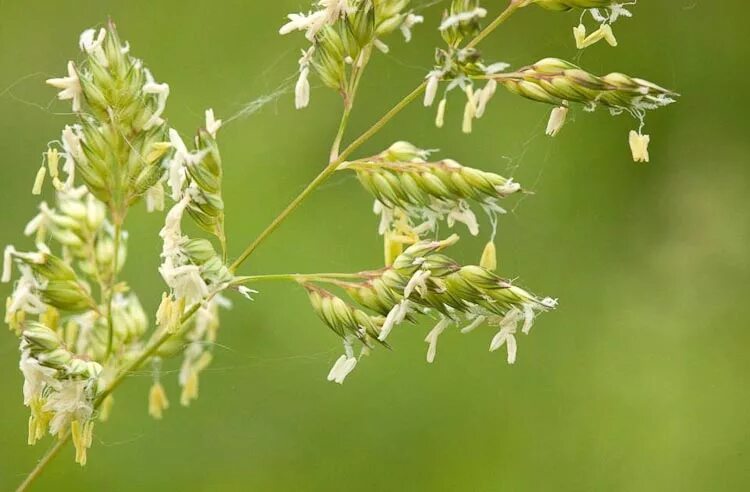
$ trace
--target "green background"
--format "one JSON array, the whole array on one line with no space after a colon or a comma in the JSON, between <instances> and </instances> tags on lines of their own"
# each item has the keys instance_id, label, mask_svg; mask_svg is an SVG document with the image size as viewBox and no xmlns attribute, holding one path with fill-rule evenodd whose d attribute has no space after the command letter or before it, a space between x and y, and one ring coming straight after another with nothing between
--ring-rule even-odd
<instances>
[{"instance_id":1,"label":"green background","mask_svg":"<svg viewBox=\"0 0 750 492\"><path fill-rule=\"evenodd\" d=\"M460 97L450 101L446 129L432 127L434 112L413 104L360 151L367 156L402 138L469 165L513 176L537 194L506 202L512 212L501 219L498 246L502 274L539 293L561 298L560 310L540 318L530 337L519 337L519 362L508 367L502 353L488 354L489 327L463 337L454 330L442 337L435 365L424 363L426 325L396 329L391 352L379 350L361 364L341 388L324 380L341 349L338 340L314 316L300 287L268 284L252 303L235 297L235 309L225 314L214 365L201 378L201 398L188 409L179 407L175 373L165 379L173 405L160 423L146 416L149 374L134 375L118 392L112 422L98 426L86 469L76 466L69 447L38 482L37 490L230 490L663 491L748 490L750 486L750 405L748 341L750 259L747 188L750 183L747 104L748 48L745 1L649 0L634 8L635 17L615 24L621 47L594 46L577 61L594 72L624 71L681 91L680 104L649 114L646 131L652 135L651 165L631 162L626 133L636 125L630 118L578 112L555 140L542 135L549 108L500 92L470 137L460 134ZM133 50L172 91L167 112L171 124L187 135L202 122L202 111L210 106L224 119L294 76L302 35L281 38L276 33L286 13L306 8L305 0L66 2L0 0L0 243L31 247L20 231L37 207L29 189L46 145L72 117L42 80L64 73L66 61L80 56L76 46L79 32L112 16ZM225 165L230 250L236 255L324 165L341 106L334 93L317 87L310 110L295 112L291 93L226 126L219 134ZM351 176L337 176L319 191L252 258L243 272L264 273L361 270L381 265L381 249L370 199ZM366 75L349 137L366 127L424 77L433 56L440 6L432 6L410 45L390 37L391 55L377 57ZM577 60L571 33L578 14L556 14L529 7L481 45L487 57L519 66L550 55ZM28 448L16 338L0 332L0 490L15 487L52 440ZM130 249L126 275L152 313L163 286L158 271L160 216L146 215L141 206L129 217ZM477 262L485 238L467 238L452 253L463 261ZM487 2L492 16L504 2Z\"/></svg>"}]
</instances>

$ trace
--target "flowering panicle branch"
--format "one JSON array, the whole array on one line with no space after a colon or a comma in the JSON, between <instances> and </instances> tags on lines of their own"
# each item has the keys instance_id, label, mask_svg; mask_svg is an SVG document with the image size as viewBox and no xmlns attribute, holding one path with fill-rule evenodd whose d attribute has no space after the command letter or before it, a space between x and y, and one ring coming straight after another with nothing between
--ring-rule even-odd
<instances>
[{"instance_id":1,"label":"flowering panicle branch","mask_svg":"<svg viewBox=\"0 0 750 492\"><path fill-rule=\"evenodd\" d=\"M5 321L20 336L21 368L25 379L24 402L30 409L29 442L33 444L49 431L63 443L72 437L76 450L76 461L85 465L93 434L95 417L106 420L112 408L111 390L128 371L133 359L159 366L159 358L185 353L179 380L184 405L197 396L198 374L210 361L207 342L215 342L219 307L230 304L219 294L231 286L234 278L225 265L224 209L221 190L222 166L215 135L221 124L209 109L204 128L197 133L195 150L189 150L175 129L169 128L163 116L170 86L157 82L142 61L130 55L129 45L121 43L113 23L103 28L86 30L78 41L85 58L81 63L68 62L68 76L48 80L48 84L60 90L59 98L71 101L78 122L64 127L61 139L45 152L45 161L34 182L33 194L41 194L48 173L56 195L54 207L43 202L24 232L35 239L36 251L22 252L11 246L5 248L2 281L11 282L14 264L19 274L7 303ZM143 198L149 211L164 210L166 182L176 203L167 214L161 235L164 241L160 271L168 287L156 317L157 328L151 332L152 341L169 334L158 347L148 341L150 322L137 296L120 277L127 255L128 233L122 228L129 209ZM217 238L222 253L218 253L208 239L186 237L180 229L185 211L201 229ZM166 407L166 397L157 378L150 397L151 414ZM169 337L180 342L172 351L160 350ZM157 347L146 353L144 347Z\"/></svg>"},{"instance_id":2,"label":"flowering panicle branch","mask_svg":"<svg viewBox=\"0 0 750 492\"><path fill-rule=\"evenodd\" d=\"M396 258L391 266L379 271L361 273L362 280L358 282L345 281L333 282L346 291L355 303L376 314L371 314L348 303L330 292L308 282L304 282L314 311L344 341L345 353L335 363L328 377L331 381L342 383L361 357L378 344L388 347L386 340L394 328L405 321L416 322L416 316L422 314L436 319L437 323L425 340L428 344L427 361L431 363L435 358L438 336L450 325L463 326L461 333L468 333L483 324L497 327L498 331L489 346L492 352L506 345L508 364L516 361L516 341L514 336L520 323L524 334L529 334L536 312L552 310L558 302L550 298L539 298L503 279L485 267L469 265L464 266L440 252L457 241L457 235L442 241L421 241L412 245ZM361 342L362 348L359 358L354 356L352 348L356 341Z\"/></svg>"},{"instance_id":3,"label":"flowering panicle branch","mask_svg":"<svg viewBox=\"0 0 750 492\"><path fill-rule=\"evenodd\" d=\"M398 29L409 42L412 27L424 20L407 9L409 0L318 0L310 13L291 14L280 32L303 31L310 44L299 60L300 71L295 93L296 108L308 106L310 95L309 73L314 71L325 85L338 91L344 102L341 121L326 167L229 266L222 185L224 168L216 139L222 122L208 109L203 126L188 143L164 118L170 86L157 80L120 40L113 24L83 32L79 40L83 61L67 63L67 75L49 80L61 100L70 101L77 120L63 129L61 139L50 146L35 177L32 193L42 194L48 175L55 192L54 203L43 202L24 232L33 237L35 248L24 253L9 245L4 252L2 282L15 280L4 319L20 340L20 368L24 378L24 402L30 409L28 442L33 444L49 432L59 439L18 489L25 490L69 440L74 441L76 461L84 465L93 439L95 419L106 420L113 409L113 393L132 371L149 367L153 376L147 408L152 417L160 420L171 403L162 381L162 359L182 356L178 378L181 404L188 405L198 396L201 373L209 366L220 323L219 310L231 306L225 292L235 290L249 298L255 292L246 285L266 280L292 280L305 287L315 313L343 341L344 353L331 368L327 380L342 384L364 355L378 346L390 347L389 336L395 327L429 317L436 323L426 336L428 363L435 360L439 336L453 325L465 333L487 324L496 330L489 350L505 348L509 364L516 360L518 330L527 335L537 314L555 309L557 300L536 296L494 273L498 266L495 239L501 200L523 191L515 180L448 160L430 160L431 152L402 140L372 157L354 158L353 154L410 103L423 96L426 107L434 103L442 84L445 90L438 104L436 125L444 126L448 94L458 88L465 99L461 130L470 133L474 120L483 116L499 85L526 98L555 105L546 131L553 136L561 130L572 102L591 110L601 104L615 114L628 112L642 123L628 137L635 161L648 161L649 136L641 133L645 111L672 103L676 94L644 80L617 73L599 77L564 61L550 58L508 73L506 63L486 63L476 46L518 10L534 4L549 10L585 9L601 26L589 36L582 27L576 28L576 42L582 48L602 39L616 45L610 24L629 13L627 5L606 0L515 0L483 29L489 11L476 0L452 0L437 27L446 45L436 51L436 64L421 83L360 136L341 149L358 88L373 49L388 51L382 39ZM234 273L305 199L336 172L355 172L363 187L374 196L385 253L383 268L364 272L238 276ZM123 226L129 210L143 199L147 210L165 212L159 270L166 286L153 322L121 274L127 255L128 235ZM464 223L472 234L479 234L476 204L485 211L493 230L477 265L462 265L444 253L459 237L435 240L439 222ZM188 217L205 237L190 237L182 227Z\"/></svg>"},{"instance_id":4,"label":"flowering panicle branch","mask_svg":"<svg viewBox=\"0 0 750 492\"><path fill-rule=\"evenodd\" d=\"M591 111L600 105L608 107L612 114L629 113L639 121L638 129L630 132L629 141L634 161L649 162L648 145L651 137L642 134L646 111L674 103L677 94L648 81L618 73L598 77L568 62L554 58L547 58L511 73L503 72L510 66L504 62L486 64L480 52L470 45L462 45L464 38L477 31L481 10L475 0L454 0L444 18L462 20L449 23L451 29L445 29L446 21L439 26L448 47L437 51L435 68L428 74L424 102L425 106L431 106L436 98L441 82L446 82L444 94L438 105L435 123L440 128L444 124L448 93L458 88L464 93L466 100L463 112L462 128L465 133L471 133L474 119L482 118L500 83L512 92L530 99L555 105L550 117L546 133L555 137L565 123L571 102L584 104L586 110ZM617 44L610 25L620 17L633 15L624 7L637 2L625 4L604 0L521 0L511 4L518 8L536 4L546 9L563 11L575 8L584 9L601 23L600 30L586 38L584 25L576 29L577 44L580 49L605 38L612 46ZM487 81L483 88L476 87L476 82Z\"/></svg>"}]
</instances>

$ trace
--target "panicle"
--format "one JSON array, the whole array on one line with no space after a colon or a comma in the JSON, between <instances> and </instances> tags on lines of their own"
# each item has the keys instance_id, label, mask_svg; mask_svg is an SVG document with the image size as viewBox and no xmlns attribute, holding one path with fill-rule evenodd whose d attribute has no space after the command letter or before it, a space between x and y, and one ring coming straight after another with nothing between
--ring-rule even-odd
<instances>
[{"instance_id":1,"label":"panicle","mask_svg":"<svg viewBox=\"0 0 750 492\"><path fill-rule=\"evenodd\" d=\"M164 158L163 145L166 135L166 125L162 117L169 92L169 86L155 81L150 71L145 68L142 61L130 55L128 46L121 42L114 24L110 22L100 30L89 29L81 35L80 46L85 56L79 65L69 61L67 77L47 81L51 86L61 89L60 99L73 99L73 111L78 114L79 122L75 125L67 127L63 134L63 154L69 175L74 171L96 198L121 214L129 206L145 195L164 175ZM70 182L59 186L70 187Z\"/></svg>"},{"instance_id":2,"label":"panicle","mask_svg":"<svg viewBox=\"0 0 750 492\"><path fill-rule=\"evenodd\" d=\"M424 315L438 319L437 323L427 336L428 349L427 362L434 361L438 336L451 325L464 326L463 332L471 331L483 324L497 327L499 331L489 346L492 351L507 345L509 363L515 362L515 335L518 324L523 334L529 333L536 314L556 308L556 301L550 298L540 298L504 279L485 267L473 265L463 266L442 252L457 241L457 235L442 241L420 241L405 249L390 266L378 271L360 273L362 280L358 282L336 282L361 309L309 282L304 283L313 309L324 323L343 339L347 353L337 361L328 378L340 383L348 373L346 369L352 364L351 344L359 340L365 349L371 349L376 341L386 346L386 340L393 328L406 321L416 322L417 316Z\"/></svg>"}]
</instances>

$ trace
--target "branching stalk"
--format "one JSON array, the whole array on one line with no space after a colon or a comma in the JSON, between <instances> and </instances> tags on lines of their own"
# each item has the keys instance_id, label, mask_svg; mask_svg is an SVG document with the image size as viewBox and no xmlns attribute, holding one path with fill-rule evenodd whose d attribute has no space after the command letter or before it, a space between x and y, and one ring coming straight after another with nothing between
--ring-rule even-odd
<instances>
[{"instance_id":1,"label":"branching stalk","mask_svg":"<svg viewBox=\"0 0 750 492\"><path fill-rule=\"evenodd\" d=\"M423 81L410 93L402 99L372 126L358 137L342 151L338 158L332 160L307 186L259 235L239 256L230 267L230 271L235 272L253 253L299 206L308 196L327 180L348 157L382 129L386 124L423 93L427 83ZM510 4L500 15L472 40L468 43L467 47L474 47L502 24L514 13L523 6L518 0L512 0Z\"/></svg>"}]
</instances>

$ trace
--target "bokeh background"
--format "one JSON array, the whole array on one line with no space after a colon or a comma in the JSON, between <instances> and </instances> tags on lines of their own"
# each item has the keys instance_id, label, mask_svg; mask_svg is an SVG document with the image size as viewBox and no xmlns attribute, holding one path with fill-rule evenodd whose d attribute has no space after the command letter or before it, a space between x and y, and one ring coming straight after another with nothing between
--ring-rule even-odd
<instances>
[{"instance_id":1,"label":"bokeh background","mask_svg":"<svg viewBox=\"0 0 750 492\"><path fill-rule=\"evenodd\" d=\"M214 366L202 377L200 398L190 409L180 408L175 374L166 380L173 406L158 423L145 414L149 374L135 375L118 391L112 422L98 426L87 468L75 466L70 448L48 469L35 490L171 490L210 491L256 490L625 491L737 491L750 489L749 286L750 274L748 200L750 141L746 103L749 41L744 1L651 0L634 7L635 18L615 25L621 47L594 46L578 57L570 34L578 16L527 8L481 46L488 57L520 65L548 56L571 58L595 72L621 71L644 77L683 93L678 105L649 114L646 131L652 135L651 165L636 165L630 160L626 134L635 124L630 118L579 112L555 140L542 135L549 108L500 92L471 136L460 135L460 97L451 101L446 129L433 128L433 112L414 104L367 144L360 155L374 153L402 138L470 165L513 176L537 194L507 203L511 211L500 223L498 246L502 273L542 294L561 298L559 311L541 317L530 336L521 338L517 365L507 366L503 354L486 352L492 332L486 328L466 337L452 331L441 338L437 363L424 363L426 326L396 329L391 352L379 350L361 364L341 388L324 380L341 347L336 337L315 318L300 287L268 284L252 303L235 298L235 309L225 314ZM187 134L200 124L206 106L225 118L275 92L294 75L302 36L279 37L276 33L286 13L308 8L304 0L248 1L40 1L0 0L0 243L30 246L20 232L37 205L29 191L44 148L72 118L42 80L63 73L67 59L76 59L78 32L112 16L137 55L172 89L167 113L171 124ZM337 96L318 87L309 110L296 112L288 93L224 127L220 137L225 164L230 250L236 255L323 166L339 113ZM263 273L361 270L381 264L381 248L369 199L352 178L341 176L320 189L254 256L244 272ZM428 20L408 46L394 35L389 56L378 56L365 79L349 135L364 129L425 76L438 40L435 28L441 4L422 11ZM16 338L0 332L0 489L9 490L18 483L51 441L28 448ZM130 260L125 274L153 313L163 284L157 272L160 218L137 209L129 218ZM477 261L485 238L465 238L453 253L464 261ZM493 14L503 2L487 2Z\"/></svg>"}]
</instances>

